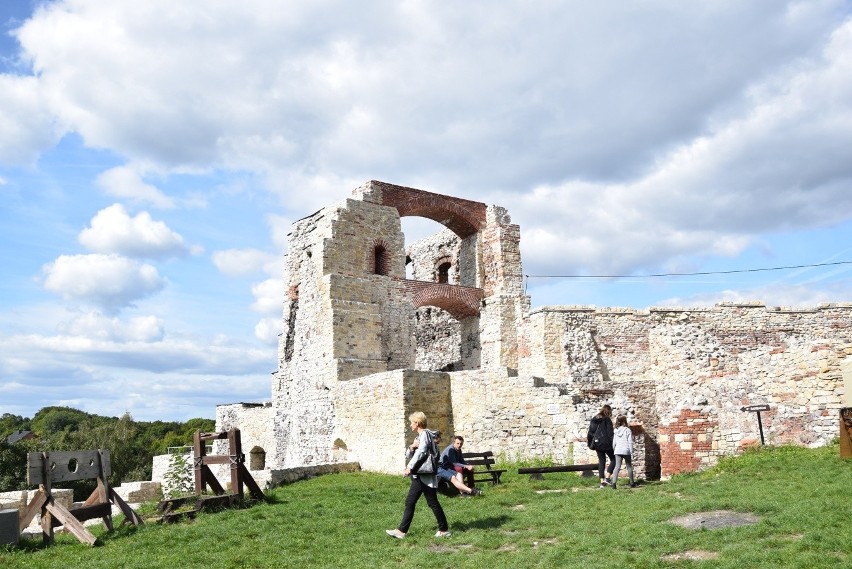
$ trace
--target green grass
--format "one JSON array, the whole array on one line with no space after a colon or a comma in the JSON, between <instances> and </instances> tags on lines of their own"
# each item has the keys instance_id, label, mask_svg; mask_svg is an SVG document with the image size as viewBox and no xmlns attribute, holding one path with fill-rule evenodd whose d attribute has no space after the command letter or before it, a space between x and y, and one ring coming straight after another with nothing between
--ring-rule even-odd
<instances>
[{"instance_id":1,"label":"green grass","mask_svg":"<svg viewBox=\"0 0 852 569\"><path fill-rule=\"evenodd\" d=\"M646 484L637 489L598 490L595 479L582 478L572 473L548 474L544 481L532 481L513 470L503 475L504 484L487 488L485 497L469 499L440 497L454 534L448 539L434 539L435 520L422 499L408 537L395 541L383 532L399 523L408 482L400 477L360 473L323 476L269 491L270 502L243 509L200 515L195 521L169 525L147 524L140 528L121 528L110 534L95 529L104 544L93 549L78 543L72 536L60 535L55 546L44 549L39 540L23 542L18 549L0 549L0 568L113 568L204 567L210 569L268 567L394 567L512 568L523 567L700 567L705 568L852 567L852 544L849 527L852 511L852 461L840 459L837 445L815 450L791 447L763 448L721 462L717 468L700 473L678 476L667 482ZM753 525L711 530L688 530L668 522L682 514L723 509L756 514L761 520ZM663 556L698 550L717 554L715 559L666 561Z\"/></svg>"}]
</instances>

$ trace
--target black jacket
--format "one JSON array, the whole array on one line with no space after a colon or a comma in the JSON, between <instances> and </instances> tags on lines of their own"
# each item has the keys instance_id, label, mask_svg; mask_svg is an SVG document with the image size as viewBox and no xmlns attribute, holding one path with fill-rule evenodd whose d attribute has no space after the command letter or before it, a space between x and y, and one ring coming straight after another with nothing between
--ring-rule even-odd
<instances>
[{"instance_id":1,"label":"black jacket","mask_svg":"<svg viewBox=\"0 0 852 569\"><path fill-rule=\"evenodd\" d=\"M611 419L602 415L598 414L590 422L589 429L587 435L587 442L591 448L593 439L598 440L594 447L595 450L606 451L613 451L613 435L614 431Z\"/></svg>"}]
</instances>

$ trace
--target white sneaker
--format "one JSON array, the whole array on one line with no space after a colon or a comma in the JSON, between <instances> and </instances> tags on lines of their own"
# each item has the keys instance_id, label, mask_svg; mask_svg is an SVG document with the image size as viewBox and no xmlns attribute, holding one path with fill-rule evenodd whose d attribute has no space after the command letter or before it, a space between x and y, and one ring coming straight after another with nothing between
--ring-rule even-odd
<instances>
[{"instance_id":1,"label":"white sneaker","mask_svg":"<svg viewBox=\"0 0 852 569\"><path fill-rule=\"evenodd\" d=\"M449 537L451 534L451 532L449 531L438 531L435 535L435 537Z\"/></svg>"},{"instance_id":2,"label":"white sneaker","mask_svg":"<svg viewBox=\"0 0 852 569\"><path fill-rule=\"evenodd\" d=\"M393 529L391 530L386 530L386 533L390 536L398 539L402 539L404 538L406 534L397 529Z\"/></svg>"}]
</instances>

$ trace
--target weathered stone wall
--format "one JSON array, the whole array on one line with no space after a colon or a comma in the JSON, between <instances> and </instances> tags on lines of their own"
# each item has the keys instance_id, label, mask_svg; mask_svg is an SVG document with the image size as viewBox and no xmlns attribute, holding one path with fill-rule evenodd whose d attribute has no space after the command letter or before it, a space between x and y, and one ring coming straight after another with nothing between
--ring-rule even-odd
<instances>
[{"instance_id":1,"label":"weathered stone wall","mask_svg":"<svg viewBox=\"0 0 852 569\"><path fill-rule=\"evenodd\" d=\"M828 443L836 434L836 417L843 395L841 364L852 352L852 304L825 305L813 310L771 309L759 303L722 305L709 309L654 308L644 311L554 307L533 311L524 327L524 355L520 370L568 388L598 387L639 381L655 386L656 399L642 403L649 407L641 420L638 407L627 413L630 421L640 421L652 441L658 442L663 476L713 465L719 456L737 452L745 445L760 441L754 414L740 411L743 405L769 403L770 410L762 415L765 437L769 444L794 443L814 446Z\"/></svg>"},{"instance_id":2,"label":"weathered stone wall","mask_svg":"<svg viewBox=\"0 0 852 569\"><path fill-rule=\"evenodd\" d=\"M519 229L503 208L374 181L355 189L352 197L296 222L288 239L287 285L278 368L273 380L271 408L220 407L217 428L241 427L246 451L256 445L267 451L267 470L356 461L369 471L400 472L403 448L413 434L408 431L407 415L419 409L428 415L431 428L466 436L468 450L490 450L511 458L551 458L558 462L589 462L597 459L585 444L588 422L605 402L627 417L635 436L634 462L640 475L654 478L704 467L759 440L754 414L740 411L743 405L765 403L771 407L763 416L766 442L822 445L837 435L837 414L852 380L852 304L825 305L811 310L769 309L760 304L727 304L708 309L654 308L647 310L567 306L530 309L530 298L524 294ZM405 249L399 216L420 215L443 223L449 229ZM411 258L414 280L405 280L406 257Z\"/></svg>"}]
</instances>

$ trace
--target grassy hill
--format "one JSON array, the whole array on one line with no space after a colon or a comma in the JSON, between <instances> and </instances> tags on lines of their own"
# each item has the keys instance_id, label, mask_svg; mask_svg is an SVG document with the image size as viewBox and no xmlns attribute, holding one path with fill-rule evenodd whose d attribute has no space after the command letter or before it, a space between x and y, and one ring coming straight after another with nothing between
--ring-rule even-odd
<instances>
[{"instance_id":1,"label":"grassy hill","mask_svg":"<svg viewBox=\"0 0 852 569\"><path fill-rule=\"evenodd\" d=\"M468 499L441 497L453 534L447 539L436 539L434 518L423 500L419 503L412 528L405 540L393 540L383 532L399 523L408 482L401 477L363 473L327 475L269 491L269 501L243 509L200 515L195 521L169 525L148 524L138 529L125 527L108 534L96 530L104 545L92 549L62 535L53 548L41 548L40 541L23 543L21 548L0 550L0 568L154 568L167 567L250 568L254 567L433 568L601 567L812 568L852 567L852 460L840 459L837 445L816 450L788 447L757 449L724 461L716 468L700 473L677 476L666 482L644 484L635 489L599 490L595 481L569 473L546 475L545 481L532 481L513 470L504 475L504 485L486 488L486 496ZM754 514L757 523L717 529L687 529L671 522L676 516L721 510Z\"/></svg>"}]
</instances>

